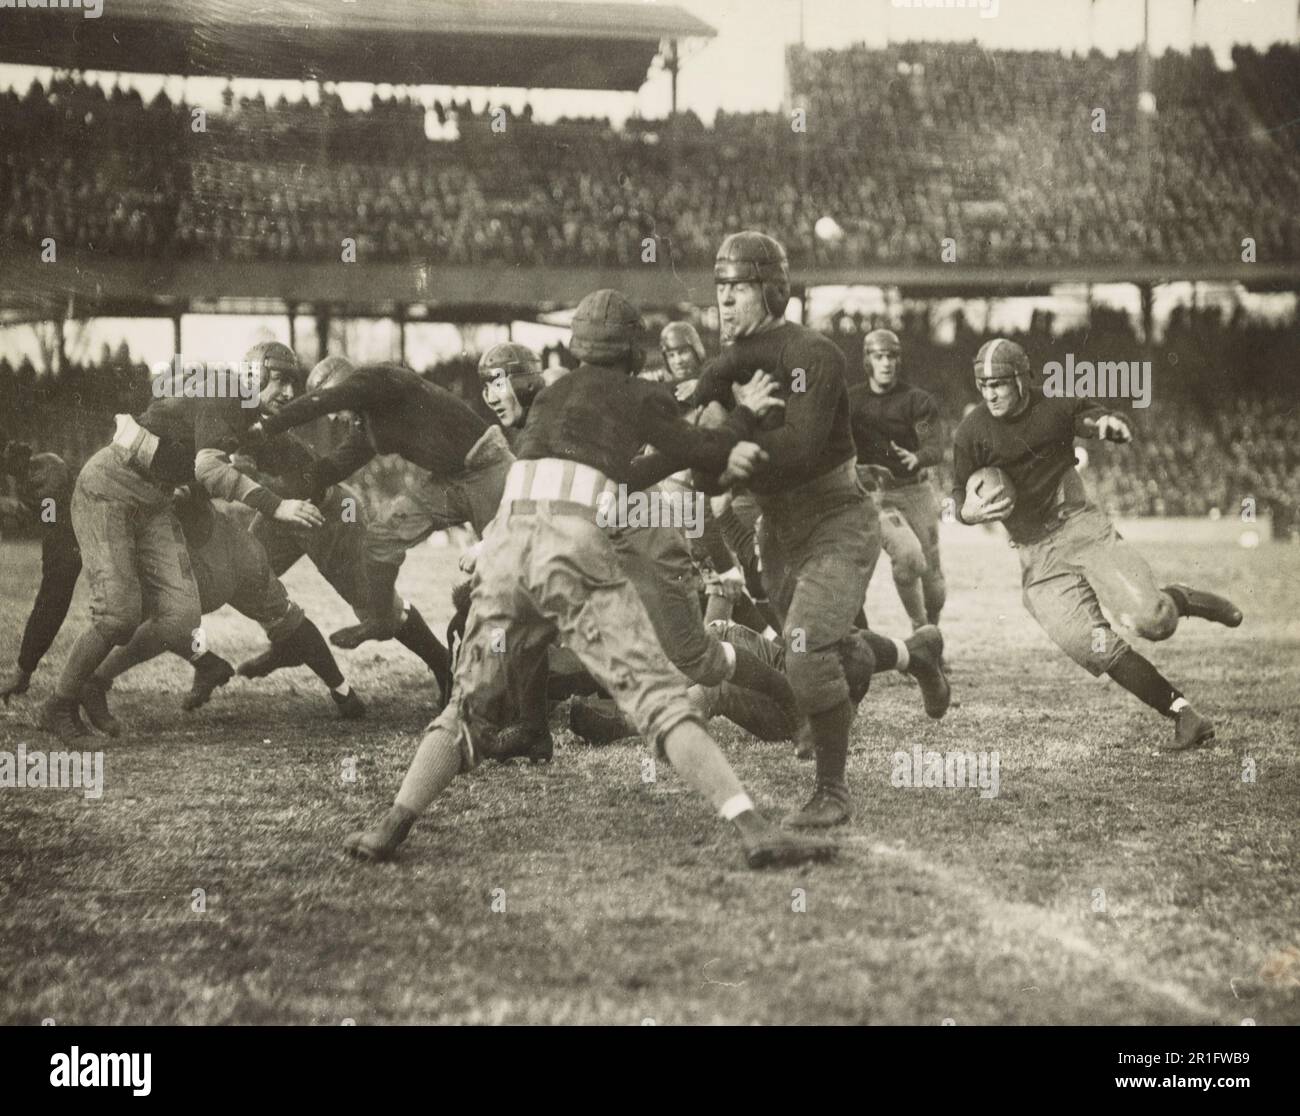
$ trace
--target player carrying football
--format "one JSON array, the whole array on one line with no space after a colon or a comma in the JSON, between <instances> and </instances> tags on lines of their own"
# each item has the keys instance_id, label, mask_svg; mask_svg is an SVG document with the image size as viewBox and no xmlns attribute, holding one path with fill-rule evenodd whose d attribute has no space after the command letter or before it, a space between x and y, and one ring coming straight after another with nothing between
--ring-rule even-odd
<instances>
[{"instance_id":1,"label":"player carrying football","mask_svg":"<svg viewBox=\"0 0 1300 1116\"><path fill-rule=\"evenodd\" d=\"M953 501L961 521L970 525L1002 520L1021 561L1024 605L1061 650L1096 677L1104 673L1174 723L1173 751L1212 741L1215 729L1152 664L1115 633L1100 608L1103 603L1118 621L1149 640L1165 640L1174 634L1181 616L1201 617L1234 628L1242 622L1241 610L1224 598L1180 584L1158 587L1146 561L1121 538L1106 515L1089 499L1075 467L1074 438L1083 437L1126 443L1133 437L1125 419L1086 399L1044 396L1029 389L1029 360L1021 346L1000 337L984 344L975 358L975 380L985 405L970 412L955 431ZM983 468L1002 469L1012 487L980 492Z\"/></svg>"}]
</instances>

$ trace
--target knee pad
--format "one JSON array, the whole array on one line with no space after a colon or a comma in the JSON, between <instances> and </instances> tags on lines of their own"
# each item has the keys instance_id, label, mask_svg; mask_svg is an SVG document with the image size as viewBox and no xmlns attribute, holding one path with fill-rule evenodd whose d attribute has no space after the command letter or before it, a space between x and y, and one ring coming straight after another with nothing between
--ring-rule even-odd
<instances>
[{"instance_id":1,"label":"knee pad","mask_svg":"<svg viewBox=\"0 0 1300 1116\"><path fill-rule=\"evenodd\" d=\"M159 636L168 647L188 647L195 649L196 632L202 627L202 614L196 609L194 610L160 616L155 619Z\"/></svg>"},{"instance_id":2,"label":"knee pad","mask_svg":"<svg viewBox=\"0 0 1300 1116\"><path fill-rule=\"evenodd\" d=\"M793 653L788 650L785 662L785 671L796 696L800 711L806 715L814 715L842 704L849 699L850 691L837 649Z\"/></svg>"},{"instance_id":3,"label":"knee pad","mask_svg":"<svg viewBox=\"0 0 1300 1116\"><path fill-rule=\"evenodd\" d=\"M94 616L92 625L105 641L115 646L122 646L128 643L142 622L142 616L138 607L134 612L124 609L109 614Z\"/></svg>"},{"instance_id":4,"label":"knee pad","mask_svg":"<svg viewBox=\"0 0 1300 1116\"><path fill-rule=\"evenodd\" d=\"M297 631L305 618L305 614L301 607L292 601L288 601L288 607L283 614L262 624L268 638L274 643L290 637Z\"/></svg>"},{"instance_id":5,"label":"knee pad","mask_svg":"<svg viewBox=\"0 0 1300 1116\"><path fill-rule=\"evenodd\" d=\"M893 577L896 583L909 584L921 579L926 570L926 564L923 556L919 550L909 548L898 555L896 560L891 559Z\"/></svg>"},{"instance_id":6,"label":"knee pad","mask_svg":"<svg viewBox=\"0 0 1300 1116\"><path fill-rule=\"evenodd\" d=\"M1161 594L1159 600L1151 610L1131 619L1131 626L1141 637L1154 641L1160 641L1170 638L1177 629L1179 618L1174 602L1166 594Z\"/></svg>"}]
</instances>

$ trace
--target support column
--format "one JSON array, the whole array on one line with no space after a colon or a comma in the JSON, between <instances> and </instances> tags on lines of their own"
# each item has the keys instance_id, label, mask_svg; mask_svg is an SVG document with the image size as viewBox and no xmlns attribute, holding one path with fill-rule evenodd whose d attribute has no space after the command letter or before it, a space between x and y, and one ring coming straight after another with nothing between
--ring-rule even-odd
<instances>
[{"instance_id":1,"label":"support column","mask_svg":"<svg viewBox=\"0 0 1300 1116\"><path fill-rule=\"evenodd\" d=\"M318 306L315 310L316 330L318 350L316 359L318 363L328 355L328 342L330 323L330 315L328 309Z\"/></svg>"}]
</instances>

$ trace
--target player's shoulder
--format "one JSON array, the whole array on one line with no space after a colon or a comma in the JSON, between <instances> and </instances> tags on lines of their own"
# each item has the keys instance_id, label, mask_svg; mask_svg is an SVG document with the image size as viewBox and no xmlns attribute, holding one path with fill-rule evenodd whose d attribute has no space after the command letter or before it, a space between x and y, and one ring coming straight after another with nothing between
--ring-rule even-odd
<instances>
[{"instance_id":1,"label":"player's shoulder","mask_svg":"<svg viewBox=\"0 0 1300 1116\"><path fill-rule=\"evenodd\" d=\"M782 352L786 357L800 359L809 364L823 362L843 372L848 366L843 351L837 344L823 333L799 323L786 322L779 329L779 334L782 338Z\"/></svg>"},{"instance_id":2,"label":"player's shoulder","mask_svg":"<svg viewBox=\"0 0 1300 1116\"><path fill-rule=\"evenodd\" d=\"M909 382L904 382L903 387L907 402L915 409L937 407L937 402L934 394Z\"/></svg>"},{"instance_id":3,"label":"player's shoulder","mask_svg":"<svg viewBox=\"0 0 1300 1116\"><path fill-rule=\"evenodd\" d=\"M993 418L985 405L981 403L969 409L958 424L954 433L954 440L969 444L992 429Z\"/></svg>"}]
</instances>

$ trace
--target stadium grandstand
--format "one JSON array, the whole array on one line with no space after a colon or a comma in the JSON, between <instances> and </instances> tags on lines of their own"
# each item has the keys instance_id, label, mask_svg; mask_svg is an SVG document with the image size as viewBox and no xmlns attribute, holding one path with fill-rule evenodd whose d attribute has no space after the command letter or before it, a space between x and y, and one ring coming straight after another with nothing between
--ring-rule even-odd
<instances>
[{"instance_id":1,"label":"stadium grandstand","mask_svg":"<svg viewBox=\"0 0 1300 1116\"><path fill-rule=\"evenodd\" d=\"M788 113L719 113L710 125L688 110L659 118L538 120L531 111L479 100L374 93L369 108L349 111L327 81L314 101L227 95L196 129L196 106L81 76L155 68L174 75L635 91L655 61L674 72L680 43L714 34L703 22L672 6L512 2L334 5L301 27L280 8L236 16L222 34L196 34L199 17L183 4L117 1L113 20L88 21L75 37L5 36L0 63L54 67L54 79L0 93L0 310L5 324L56 322L48 376L28 361L0 361L0 411L29 414L86 450L146 383L127 351L77 363L62 352L62 321L98 317L170 319L179 353L182 317L194 313L267 313L298 321L314 318L321 353L333 319L372 317L397 321L395 358L405 359L405 323L545 321L595 287L618 286L661 320L686 306L708 333L712 252L730 230L761 227L788 245L802 314L815 287L869 285L891 292L889 314L839 314L820 322L846 347L857 374L863 333L877 324L902 325L909 374L939 396L952 423L974 397L964 370L989 331L959 315L940 343L933 310L940 299L1047 295L1061 284L1131 283L1142 293L1139 320L1094 306L1087 326L1061 331L1040 315L1020 336L1036 359L1120 343L1153 362L1163 391L1179 396L1187 421L1146 431L1143 471L1110 471L1105 447L1093 463L1101 496L1119 514L1227 514L1245 494L1281 505L1300 487L1297 410L1262 412L1262 398L1293 398L1296 329L1202 306L1178 312L1158 330L1151 324L1154 289L1167 281L1237 283L1243 291L1300 290L1300 149L1287 120L1300 99L1300 48L1235 48L1225 70L1205 48L1145 60L1142 48L1108 57L919 42L787 52L787 108L804 110L806 130L793 129ZM472 354L440 362L430 373L474 399ZM1089 125L1095 101L1109 105L1104 143ZM1144 121L1136 91L1145 80L1159 110ZM1231 374L1234 406L1219 406L1213 384ZM58 243L59 268L41 262L47 238ZM340 266L340 245L351 241L358 265ZM954 265L939 259L945 237L957 245ZM85 420L55 422L73 400Z\"/></svg>"}]
</instances>

